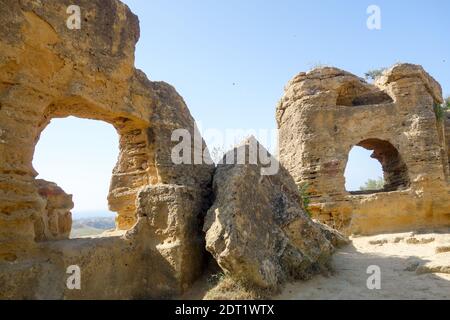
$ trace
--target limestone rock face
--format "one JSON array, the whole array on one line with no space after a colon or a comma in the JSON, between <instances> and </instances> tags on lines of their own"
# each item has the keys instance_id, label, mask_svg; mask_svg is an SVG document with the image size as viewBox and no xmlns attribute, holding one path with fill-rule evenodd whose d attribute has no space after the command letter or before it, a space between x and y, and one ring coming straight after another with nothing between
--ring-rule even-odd
<instances>
[{"instance_id":1,"label":"limestone rock face","mask_svg":"<svg viewBox=\"0 0 450 320\"><path fill-rule=\"evenodd\" d=\"M215 258L222 269L233 277L264 288L275 288L288 278L305 278L312 274L327 268L328 260L334 248L330 240L336 242L331 232L326 235L321 225L312 221L303 209L297 187L288 172L282 167L275 175L261 175L262 162L249 162L247 157L245 164L220 164L215 173L213 186L215 201L207 214L204 227L207 249ZM236 156L242 152L249 155L252 149L251 145L258 145L255 139L251 138L230 152Z\"/></svg>"},{"instance_id":2,"label":"limestone rock face","mask_svg":"<svg viewBox=\"0 0 450 320\"><path fill-rule=\"evenodd\" d=\"M2 0L0 14L0 136L0 298L105 298L162 297L177 294L199 273L198 266L189 259L190 255L200 261L204 252L199 221L210 185L214 167L209 164L174 164L171 157L172 150L180 141L172 141L172 132L177 129L186 130L192 137L191 153L206 148L203 140L194 144L195 122L182 98L170 84L150 81L144 73L134 67L134 51L140 33L138 19L122 2L115 0L80 0L75 3L80 9L80 29L68 28L67 23L73 11L68 10L71 2L56 0L40 1L32 0ZM119 137L119 158L112 172L108 202L111 210L117 212L116 222L117 230L114 235L97 239L78 239L66 240L71 225L70 212L72 205L70 198L54 184L35 180L37 173L32 165L33 153L41 133L54 118L62 118L72 116L107 122L115 128ZM170 203L183 203L167 217L164 211L156 212L143 199L149 188L158 191L158 196ZM83 273L85 289L79 292L67 290L65 286L66 268L71 264L79 265ZM147 225L145 215L158 214L152 222L170 218L177 227L163 233L157 228L143 228L137 224ZM191 193L178 190L203 190ZM138 199L143 188L143 196Z\"/></svg>"},{"instance_id":3,"label":"limestone rock face","mask_svg":"<svg viewBox=\"0 0 450 320\"><path fill-rule=\"evenodd\" d=\"M311 196L310 210L317 219L347 233L369 234L388 231L414 230L420 228L450 225L450 211L448 121L447 125L435 115L434 106L443 102L441 86L420 66L409 64L398 64L389 69L373 84L342 70L330 67L320 68L295 76L286 86L284 95L277 108L277 120L279 131L279 148L280 162L291 174L298 185L308 184L308 191ZM349 152L356 145L373 151L372 157L381 163L384 173L385 187L379 192L348 192L345 188L344 172L347 164Z\"/></svg>"},{"instance_id":4,"label":"limestone rock face","mask_svg":"<svg viewBox=\"0 0 450 320\"><path fill-rule=\"evenodd\" d=\"M206 211L204 198L209 194L208 189L203 189L177 185L157 185L144 187L138 195L138 221L136 227L128 232L128 237L139 237L140 230L145 229L153 235L152 241L159 254L165 258L171 269L175 270L177 281L183 291L203 272L204 258L201 251L191 249L204 247L204 239L201 230L202 216L196 213Z\"/></svg>"},{"instance_id":5,"label":"limestone rock face","mask_svg":"<svg viewBox=\"0 0 450 320\"><path fill-rule=\"evenodd\" d=\"M66 194L63 190L54 183L48 182L44 180L37 180L38 192L45 202L45 210L40 213L40 216L35 218L35 233L36 241L57 240L68 239L70 235L72 224L72 216L70 210L72 210L74 206L71 195Z\"/></svg>"},{"instance_id":6,"label":"limestone rock face","mask_svg":"<svg viewBox=\"0 0 450 320\"><path fill-rule=\"evenodd\" d=\"M447 152L449 163L449 169L450 167L450 110L446 110L444 117L445 125L445 139L447 143Z\"/></svg>"}]
</instances>

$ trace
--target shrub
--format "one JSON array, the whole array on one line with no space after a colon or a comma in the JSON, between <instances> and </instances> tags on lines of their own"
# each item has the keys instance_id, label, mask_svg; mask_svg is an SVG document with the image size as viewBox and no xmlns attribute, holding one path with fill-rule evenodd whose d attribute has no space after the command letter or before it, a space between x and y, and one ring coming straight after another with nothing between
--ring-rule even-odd
<instances>
[{"instance_id":1,"label":"shrub","mask_svg":"<svg viewBox=\"0 0 450 320\"><path fill-rule=\"evenodd\" d=\"M375 180L373 179L368 179L363 186L360 187L360 190L363 191L375 190L379 190L383 189L385 183L383 178L381 177L379 177L379 178Z\"/></svg>"},{"instance_id":2,"label":"shrub","mask_svg":"<svg viewBox=\"0 0 450 320\"><path fill-rule=\"evenodd\" d=\"M298 187L300 196L303 203L303 205L305 212L309 215L307 216L312 217L312 214L308 208L311 201L310 199L310 195L308 192L309 184L307 183L303 183Z\"/></svg>"},{"instance_id":3,"label":"shrub","mask_svg":"<svg viewBox=\"0 0 450 320\"><path fill-rule=\"evenodd\" d=\"M213 274L209 275L207 279L207 283L211 285L211 286L215 286L216 285L220 282L225 278L225 276L224 272L220 272Z\"/></svg>"},{"instance_id":4,"label":"shrub","mask_svg":"<svg viewBox=\"0 0 450 320\"><path fill-rule=\"evenodd\" d=\"M372 79L370 80L375 80L382 75L386 68L379 68L381 69L376 69L370 70L365 73L365 77L367 80Z\"/></svg>"},{"instance_id":5,"label":"shrub","mask_svg":"<svg viewBox=\"0 0 450 320\"><path fill-rule=\"evenodd\" d=\"M244 281L232 278L228 275L225 275L211 288L207 291L203 299L208 300L267 300L271 298L275 294L279 293L279 289L264 289L248 283Z\"/></svg>"},{"instance_id":6,"label":"shrub","mask_svg":"<svg viewBox=\"0 0 450 320\"><path fill-rule=\"evenodd\" d=\"M446 110L450 110L450 96L446 98L442 104L434 103L433 106L434 111L436 118L438 121L442 121L443 120L445 116Z\"/></svg>"}]
</instances>

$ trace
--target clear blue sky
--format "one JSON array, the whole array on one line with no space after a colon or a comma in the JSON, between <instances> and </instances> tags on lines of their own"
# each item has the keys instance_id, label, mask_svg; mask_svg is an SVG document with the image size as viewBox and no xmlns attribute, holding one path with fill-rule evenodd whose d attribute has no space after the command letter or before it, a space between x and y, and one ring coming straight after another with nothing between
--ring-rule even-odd
<instances>
[{"instance_id":1,"label":"clear blue sky","mask_svg":"<svg viewBox=\"0 0 450 320\"><path fill-rule=\"evenodd\" d=\"M317 64L330 64L362 76L369 69L389 66L400 61L420 64L442 84L445 94L450 94L450 18L450 1L443 0L413 1L400 0L392 1L324 1L255 1L229 0L225 1L185 0L124 0L139 18L141 26L141 35L136 54L136 66L144 71L151 80L162 80L172 84L185 99L193 115L203 128L228 129L272 129L276 127L274 114L276 104L282 95L284 84L298 72L307 70ZM89 174L94 176L93 187L108 185L110 173L117 156L117 146L109 142L118 143L115 133L102 124L91 127L81 127L77 121L63 120L66 125L44 132L43 139L49 134L64 135L72 130L89 134L88 145L98 133L100 143L106 150L95 148L95 158L89 153L88 158L95 164ZM352 161L358 169L348 178L347 185L353 189L358 188L369 176L376 177L381 175L379 164L367 161L367 152L358 151L352 153ZM35 166L44 178L49 178L46 172L55 171L55 163L51 163L50 154L57 158L62 156L61 150L51 153L52 143L45 144L44 140L39 143ZM369 30L366 26L367 15L366 10L373 3L381 8L381 30ZM80 198L75 211L94 211L106 203L106 194L101 200ZM52 179L62 185L66 184L75 196L81 192L81 187L70 187L70 180L62 172ZM88 154L84 143L73 141L71 152L77 150L77 154ZM66 167L64 161L54 161L70 171L79 169L74 166ZM107 163L99 172L100 163Z\"/></svg>"}]
</instances>

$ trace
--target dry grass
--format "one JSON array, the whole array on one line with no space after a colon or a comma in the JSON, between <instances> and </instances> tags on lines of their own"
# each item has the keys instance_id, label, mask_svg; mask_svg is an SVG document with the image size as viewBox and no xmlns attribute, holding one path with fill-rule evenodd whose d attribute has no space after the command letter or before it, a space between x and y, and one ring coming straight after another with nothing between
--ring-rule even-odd
<instances>
[{"instance_id":1,"label":"dry grass","mask_svg":"<svg viewBox=\"0 0 450 320\"><path fill-rule=\"evenodd\" d=\"M207 292L204 297L205 300L264 300L269 299L278 292L274 290L260 288L246 284L240 281L234 279L226 275L221 274L213 276L217 279L217 283L210 288Z\"/></svg>"},{"instance_id":2,"label":"dry grass","mask_svg":"<svg viewBox=\"0 0 450 320\"><path fill-rule=\"evenodd\" d=\"M449 252L450 252L450 246L439 246L438 248L437 246L435 250L436 254L442 253Z\"/></svg>"}]
</instances>

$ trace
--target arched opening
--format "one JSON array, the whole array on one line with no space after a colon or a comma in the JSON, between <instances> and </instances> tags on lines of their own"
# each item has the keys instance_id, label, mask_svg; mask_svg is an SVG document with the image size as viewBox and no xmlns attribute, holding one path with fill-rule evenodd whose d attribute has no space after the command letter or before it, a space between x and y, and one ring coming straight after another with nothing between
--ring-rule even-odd
<instances>
[{"instance_id":1,"label":"arched opening","mask_svg":"<svg viewBox=\"0 0 450 320\"><path fill-rule=\"evenodd\" d=\"M36 232L37 240L52 238L56 239L65 237L70 231L70 238L75 238L100 234L107 230L114 229L116 213L112 212L108 209L108 197L112 172L117 161L119 152L118 135L114 127L106 122L71 117L67 118L54 118L42 133L34 153L33 166L39 174L37 178L39 192L45 196L47 214L41 223L47 226L39 226L39 220L37 224L38 232ZM46 228L51 235L42 234ZM71 226L71 230L66 230Z\"/></svg>"},{"instance_id":2,"label":"arched opening","mask_svg":"<svg viewBox=\"0 0 450 320\"><path fill-rule=\"evenodd\" d=\"M348 160L344 176L345 176L345 184L346 190L351 192L368 191L377 191L382 190L384 186L383 171L381 164L376 160L371 157L371 151L359 146L354 146L349 153Z\"/></svg>"},{"instance_id":3,"label":"arched opening","mask_svg":"<svg viewBox=\"0 0 450 320\"><path fill-rule=\"evenodd\" d=\"M398 151L392 144L387 141L378 139L366 139L354 146L350 152L345 172L346 190L354 194L365 194L377 192L384 192L404 189L409 186L409 180L407 168Z\"/></svg>"},{"instance_id":4,"label":"arched opening","mask_svg":"<svg viewBox=\"0 0 450 320\"><path fill-rule=\"evenodd\" d=\"M336 102L336 106L353 106L374 105L386 103L392 103L393 99L389 95L382 91L375 88L371 88L359 82L348 82L341 86L338 91L338 96Z\"/></svg>"}]
</instances>

